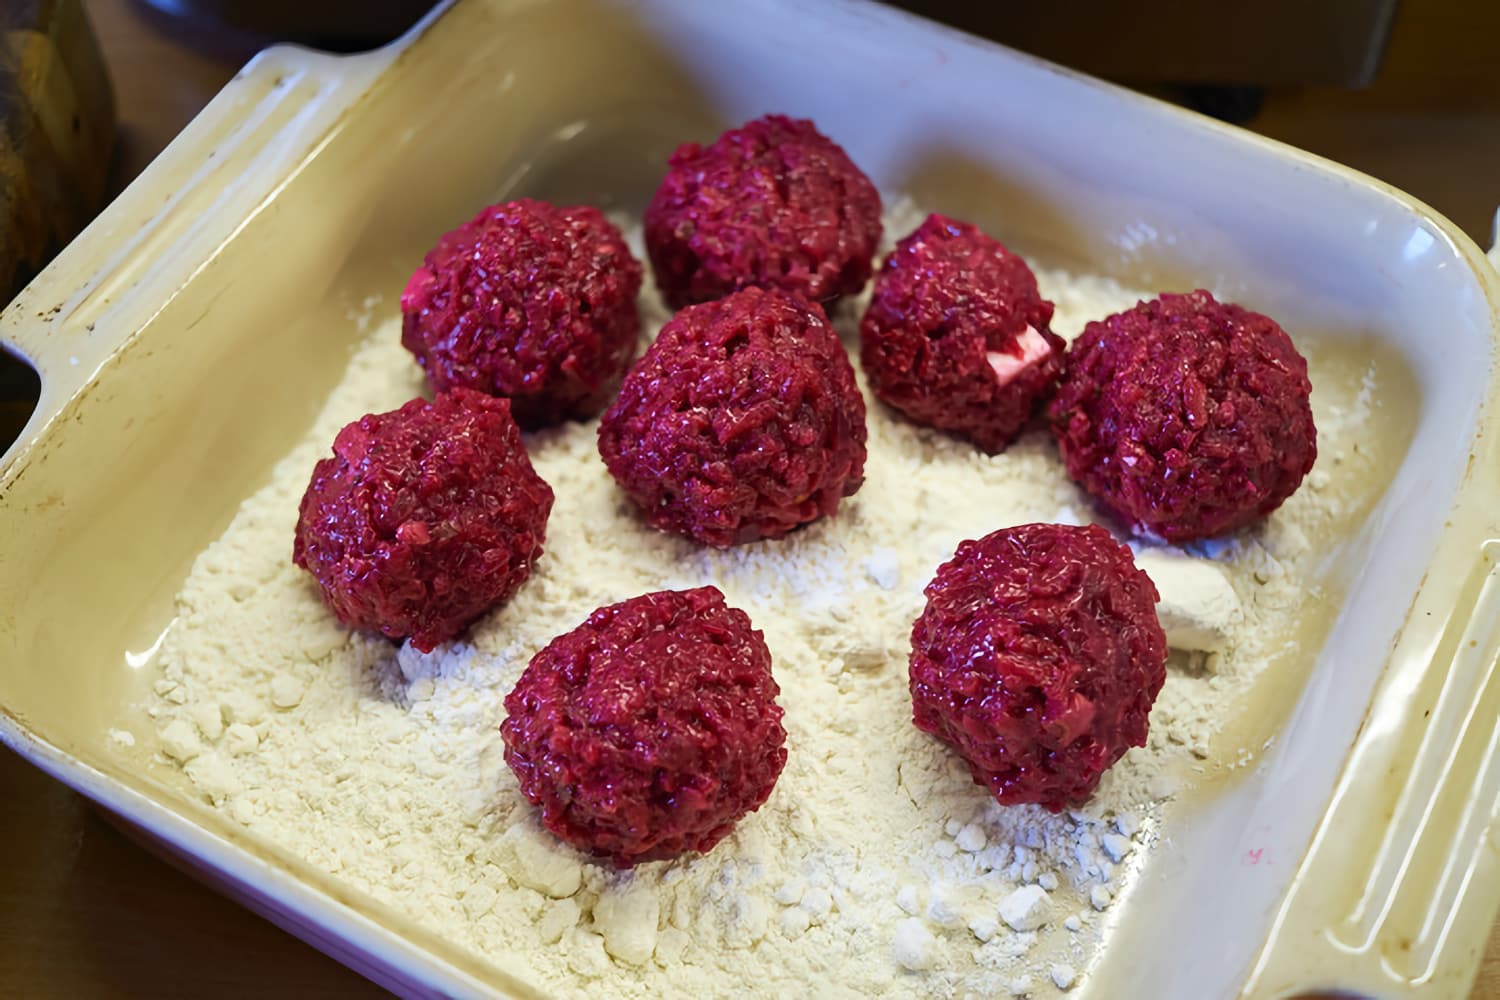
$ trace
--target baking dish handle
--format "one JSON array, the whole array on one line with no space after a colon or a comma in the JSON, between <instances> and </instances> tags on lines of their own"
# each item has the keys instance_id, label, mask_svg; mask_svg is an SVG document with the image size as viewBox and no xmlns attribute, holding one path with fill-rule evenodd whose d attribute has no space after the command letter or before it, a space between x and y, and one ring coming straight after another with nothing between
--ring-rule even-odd
<instances>
[{"instance_id":1,"label":"baking dish handle","mask_svg":"<svg viewBox=\"0 0 1500 1000\"><path fill-rule=\"evenodd\" d=\"M225 87L148 168L0 313L0 343L29 361L41 378L40 400L15 448L21 451L198 270L211 262L239 224L260 210L274 192L337 128L342 116L411 37L383 49L354 56L337 56L281 45L260 53Z\"/></svg>"},{"instance_id":2,"label":"baking dish handle","mask_svg":"<svg viewBox=\"0 0 1500 1000\"><path fill-rule=\"evenodd\" d=\"M1375 996L1446 997L1468 996L1469 979L1492 931L1500 898L1500 586L1500 514L1493 501L1500 493L1500 420L1488 409L1482 413L1465 479L1429 571L1418 593L1321 823L1278 912L1242 996L1258 998L1282 997L1313 988ZM1496 244L1487 261L1471 246L1473 268L1486 290L1495 328L1500 329L1500 219L1497 213Z\"/></svg>"}]
</instances>

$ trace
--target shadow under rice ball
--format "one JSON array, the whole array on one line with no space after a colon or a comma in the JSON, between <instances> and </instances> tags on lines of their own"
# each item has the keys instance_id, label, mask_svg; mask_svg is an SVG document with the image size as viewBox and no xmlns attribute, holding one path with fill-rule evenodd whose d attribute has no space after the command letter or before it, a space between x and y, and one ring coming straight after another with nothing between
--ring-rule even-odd
<instances>
[{"instance_id":1,"label":"shadow under rice ball","mask_svg":"<svg viewBox=\"0 0 1500 1000\"><path fill-rule=\"evenodd\" d=\"M599 427L599 451L609 471L652 526L719 547L782 536L802 525L836 512L841 499L853 494L863 482L867 435L865 407L847 354L820 307L780 292L750 287L720 300L683 309L665 325L654 343L631 369Z\"/></svg>"},{"instance_id":2,"label":"shadow under rice ball","mask_svg":"<svg viewBox=\"0 0 1500 1000\"><path fill-rule=\"evenodd\" d=\"M633 356L640 328L636 302L643 274L619 231L592 207L560 208L539 200L523 199L487 207L470 222L444 235L410 279L402 295L403 345L413 354L438 392L459 386L511 399L514 419L526 430L595 417L604 407Z\"/></svg>"},{"instance_id":3,"label":"shadow under rice ball","mask_svg":"<svg viewBox=\"0 0 1500 1000\"><path fill-rule=\"evenodd\" d=\"M1064 341L1049 329L1054 305L1041 297L1034 274L1023 260L975 226L933 214L899 243L883 264L860 327L861 364L876 396L911 420L969 440L988 453L1000 452L1017 436L1051 390L1063 368Z\"/></svg>"},{"instance_id":4,"label":"shadow under rice ball","mask_svg":"<svg viewBox=\"0 0 1500 1000\"><path fill-rule=\"evenodd\" d=\"M504 702L508 716L501 727L506 759L527 799L541 809L543 825L562 840L584 851L611 858L618 867L712 849L742 817L764 804L786 764L785 735L767 644L743 611L728 607L717 588L650 593L595 611L580 627L553 640L534 657Z\"/></svg>"},{"instance_id":5,"label":"shadow under rice ball","mask_svg":"<svg viewBox=\"0 0 1500 1000\"><path fill-rule=\"evenodd\" d=\"M510 599L528 577L541 554L553 491L533 470L507 401L458 388L430 403L416 398L395 411L369 415L344 427L335 438L332 457L318 461L300 505L293 550L294 563L312 573L326 604L343 624L398 640L409 637L413 647L425 652L457 636L481 615Z\"/></svg>"},{"instance_id":6,"label":"shadow under rice ball","mask_svg":"<svg viewBox=\"0 0 1500 1000\"><path fill-rule=\"evenodd\" d=\"M709 146L685 143L672 154L668 171L644 214L644 238L657 283L666 301L674 308L715 299L746 286L774 288L827 305L864 288L882 230L880 197L875 187L841 147L820 133L811 122L771 114L726 132Z\"/></svg>"},{"instance_id":7,"label":"shadow under rice ball","mask_svg":"<svg viewBox=\"0 0 1500 1000\"><path fill-rule=\"evenodd\" d=\"M1142 535L1177 544L1228 533L1269 515L1293 494L1313 465L1317 454L1307 363L1283 329L1269 317L1217 299L1202 289L1190 294L1166 294L1087 326L1068 351L1065 374L1049 409L1053 432L1070 476L1104 508Z\"/></svg>"},{"instance_id":8,"label":"shadow under rice ball","mask_svg":"<svg viewBox=\"0 0 1500 1000\"><path fill-rule=\"evenodd\" d=\"M1146 574L1135 566L1131 552L1099 526L1026 524L963 542L926 588L927 605L913 627L909 677L915 726L949 744L968 765L973 778L1004 805L1033 803L1055 812L1086 801L1104 773L1132 747L1145 746L1150 710L1165 680L1166 640L1156 614L1157 590Z\"/></svg>"}]
</instances>

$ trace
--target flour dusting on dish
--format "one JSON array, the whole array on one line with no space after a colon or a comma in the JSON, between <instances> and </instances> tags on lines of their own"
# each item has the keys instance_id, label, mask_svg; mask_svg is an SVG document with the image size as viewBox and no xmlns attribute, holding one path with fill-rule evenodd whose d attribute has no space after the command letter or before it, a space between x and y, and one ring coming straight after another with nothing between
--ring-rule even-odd
<instances>
[{"instance_id":1,"label":"flour dusting on dish","mask_svg":"<svg viewBox=\"0 0 1500 1000\"><path fill-rule=\"evenodd\" d=\"M1355 443L1372 400L1368 390L1341 399L1313 361L1314 404L1323 456L1302 490L1256 530L1186 548L1138 549L1163 594L1162 617L1178 653L1152 715L1150 746L1127 753L1085 807L1061 814L996 804L949 749L913 727L905 661L924 586L960 541L1018 522L1091 520L1088 501L1068 480L1046 431L1031 430L998 457L902 421L871 400L866 483L837 514L781 540L716 552L646 528L597 458L594 421L529 435L533 465L557 493L543 557L515 599L456 642L426 653L339 628L289 554L299 497L339 427L365 413L392 409L424 390L392 314L377 323L313 428L195 564L179 598L178 621L162 645L148 713L155 731L132 746L122 719L116 746L182 770L201 797L251 835L406 916L430 933L558 996L695 997L741 993L950 997L1060 994L1086 985L1102 922L1157 839L1163 803L1194 779L1228 706L1296 631L1323 555L1308 542L1351 504L1362 458ZM502 700L534 652L597 608L650 590L715 585L765 633L786 714L788 764L768 802L711 853L619 871L579 855L541 830L501 757ZM1103 279L1038 270L1061 336L1151 294ZM905 205L887 219L887 241L910 230L918 217ZM843 307L835 317L849 347L864 298ZM641 304L651 333L667 316L649 290Z\"/></svg>"}]
</instances>

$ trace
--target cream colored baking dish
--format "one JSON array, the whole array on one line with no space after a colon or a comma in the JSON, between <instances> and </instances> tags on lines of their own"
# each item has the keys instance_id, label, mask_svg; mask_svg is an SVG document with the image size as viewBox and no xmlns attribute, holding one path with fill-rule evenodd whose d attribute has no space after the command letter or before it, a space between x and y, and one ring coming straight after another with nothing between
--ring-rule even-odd
<instances>
[{"instance_id":1,"label":"cream colored baking dish","mask_svg":"<svg viewBox=\"0 0 1500 1000\"><path fill-rule=\"evenodd\" d=\"M105 740L111 720L146 693L138 653L162 631L188 566L308 425L358 336L349 312L375 293L393 303L412 264L440 231L504 192L638 208L676 142L773 109L813 117L883 185L986 225L1029 253L1164 287L1194 282L1246 300L1344 351L1380 351L1403 373L1381 399L1383 431L1408 443L1370 486L1368 512L1327 544L1329 577L1345 595L1339 611L1274 671L1239 734L1268 732L1271 750L1179 811L1127 900L1111 909L1103 950L1075 992L1088 996L1269 997L1316 987L1429 997L1464 995L1500 900L1497 827L1500 618L1500 423L1494 414L1500 282L1469 239L1414 200L1333 164L870 4L751 0L722 5L680 0L468 0L440 12L390 49L345 59L280 48L256 58L141 178L0 316L0 337L34 363L44 386L38 410L0 468L0 734L11 747L145 831L214 883L372 978L407 993L528 995L526 987L235 830L175 784L124 768Z\"/></svg>"}]
</instances>

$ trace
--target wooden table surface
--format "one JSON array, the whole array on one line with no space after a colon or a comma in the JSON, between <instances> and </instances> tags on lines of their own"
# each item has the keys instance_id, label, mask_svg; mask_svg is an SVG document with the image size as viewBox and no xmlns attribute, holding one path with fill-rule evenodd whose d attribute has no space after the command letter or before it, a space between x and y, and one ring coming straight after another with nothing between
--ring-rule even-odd
<instances>
[{"instance_id":1,"label":"wooden table surface","mask_svg":"<svg viewBox=\"0 0 1500 1000\"><path fill-rule=\"evenodd\" d=\"M381 991L327 958L163 864L98 819L80 798L0 749L0 997L164 997L261 994L373 997ZM1486 242L1491 212L1500 200L1500 101L1476 98L1477 80L1451 59L1423 70L1424 57L1401 39L1436 30L1438 12L1397 37L1386 66L1405 88L1393 94L1384 77L1373 93L1275 95L1254 127L1360 167L1417 194ZM237 69L245 54L221 43L206 54L203 40L174 36L130 0L86 0L116 86L122 131L115 167L117 187L138 173ZM1494 935L1472 998L1500 998L1500 940ZM1500 17L1470 11L1469 36L1500 25ZM1443 0L1433 6L1465 7L1464 0Z\"/></svg>"}]
</instances>

